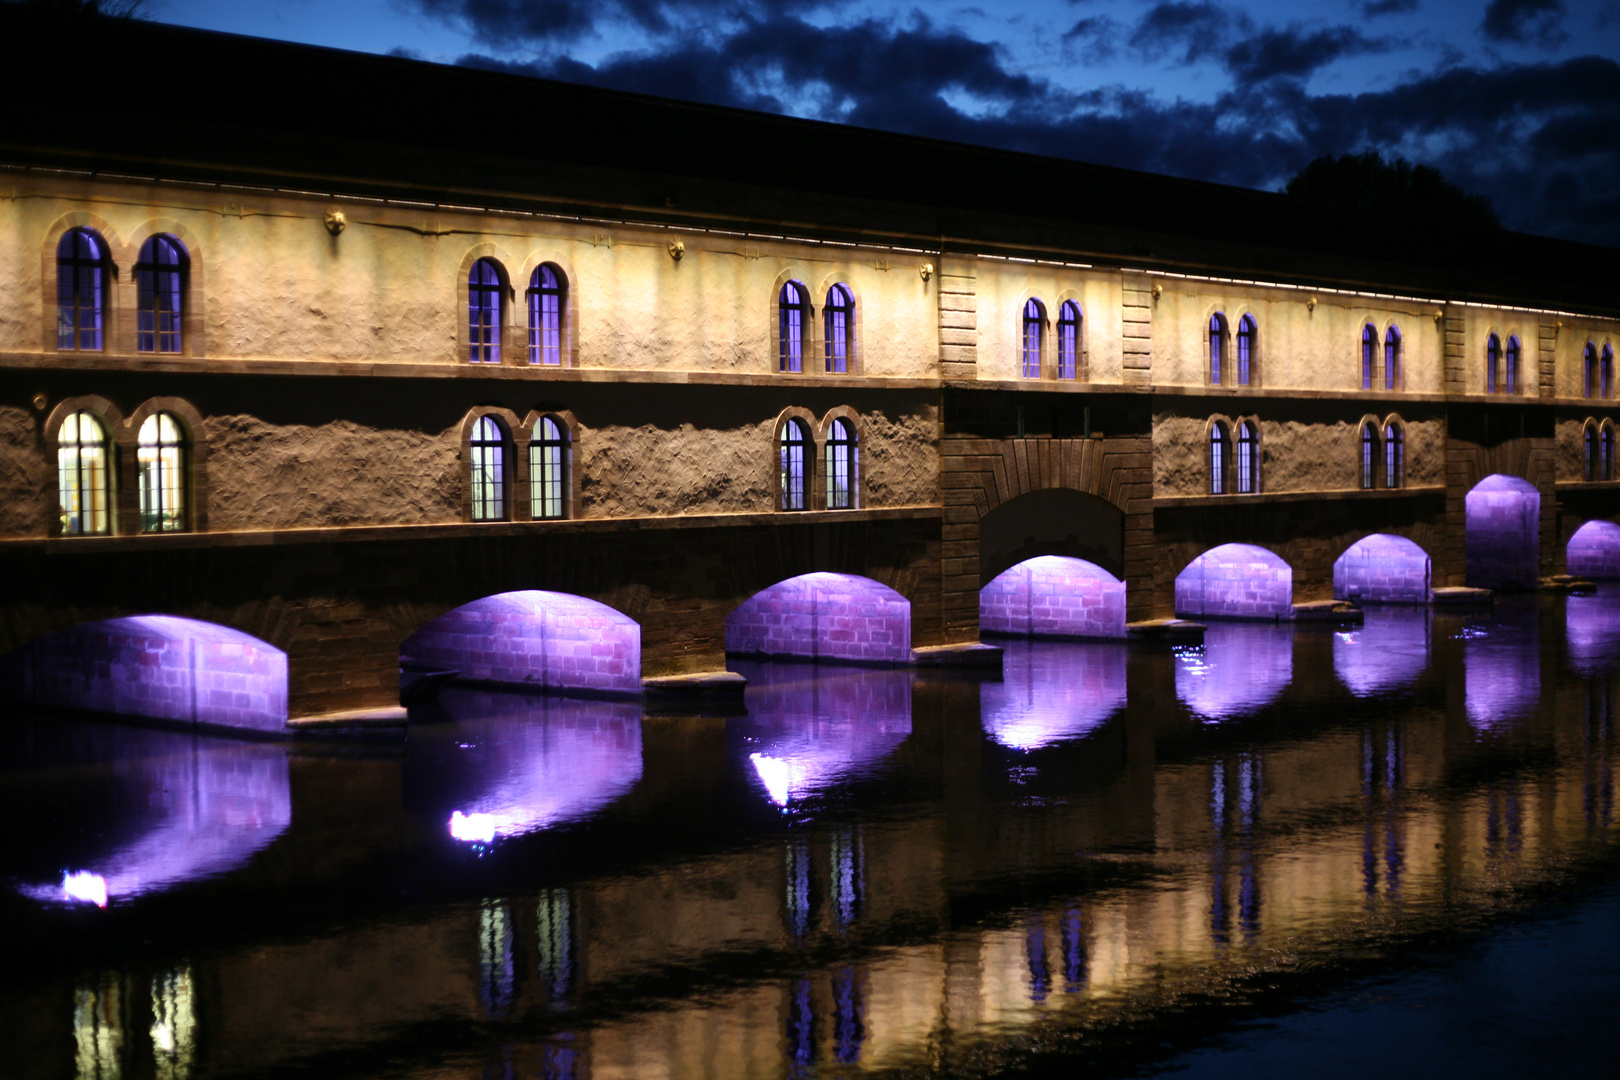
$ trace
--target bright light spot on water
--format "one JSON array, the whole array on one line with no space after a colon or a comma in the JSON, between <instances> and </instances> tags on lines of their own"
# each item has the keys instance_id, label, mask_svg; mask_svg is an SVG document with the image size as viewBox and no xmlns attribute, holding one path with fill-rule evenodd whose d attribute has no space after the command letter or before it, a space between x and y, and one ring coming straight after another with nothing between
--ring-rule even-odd
<instances>
[{"instance_id":1,"label":"bright light spot on water","mask_svg":"<svg viewBox=\"0 0 1620 1080\"><path fill-rule=\"evenodd\" d=\"M750 755L750 759L765 786L770 799L779 806L786 806L791 796L792 766L789 762L755 752Z\"/></svg>"},{"instance_id":2,"label":"bright light spot on water","mask_svg":"<svg viewBox=\"0 0 1620 1080\"><path fill-rule=\"evenodd\" d=\"M464 814L458 810L452 813L449 823L449 832L454 839L465 842L489 843L494 840L497 826L495 816L485 813Z\"/></svg>"},{"instance_id":3,"label":"bright light spot on water","mask_svg":"<svg viewBox=\"0 0 1620 1080\"><path fill-rule=\"evenodd\" d=\"M1335 635L1338 639L1347 643L1354 643L1357 639L1356 634L1352 632L1336 632Z\"/></svg>"},{"instance_id":4,"label":"bright light spot on water","mask_svg":"<svg viewBox=\"0 0 1620 1080\"><path fill-rule=\"evenodd\" d=\"M1483 638L1488 636L1488 631L1481 627L1473 626L1463 627L1459 634L1453 636L1451 640L1471 640Z\"/></svg>"},{"instance_id":5,"label":"bright light spot on water","mask_svg":"<svg viewBox=\"0 0 1620 1080\"><path fill-rule=\"evenodd\" d=\"M106 881L101 875L85 871L71 874L64 874L62 889L64 899L92 903L103 908L107 907L108 899Z\"/></svg>"}]
</instances>

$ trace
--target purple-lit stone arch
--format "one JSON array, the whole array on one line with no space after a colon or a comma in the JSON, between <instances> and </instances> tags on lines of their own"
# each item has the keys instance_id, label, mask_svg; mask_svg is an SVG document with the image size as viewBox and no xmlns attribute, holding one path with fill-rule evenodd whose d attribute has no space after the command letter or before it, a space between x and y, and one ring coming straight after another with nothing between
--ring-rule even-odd
<instances>
[{"instance_id":1,"label":"purple-lit stone arch","mask_svg":"<svg viewBox=\"0 0 1620 1080\"><path fill-rule=\"evenodd\" d=\"M1292 570L1288 563L1267 549L1253 545L1232 543L1211 549L1188 564L1175 581L1175 610L1178 616L1199 618L1275 620L1288 616L1292 609Z\"/></svg>"},{"instance_id":2,"label":"purple-lit stone arch","mask_svg":"<svg viewBox=\"0 0 1620 1080\"><path fill-rule=\"evenodd\" d=\"M1493 473L1476 485L1465 497L1466 545L1466 583L1474 587L1533 586L1539 578L1539 545L1540 493L1534 485L1521 478Z\"/></svg>"},{"instance_id":3,"label":"purple-lit stone arch","mask_svg":"<svg viewBox=\"0 0 1620 1080\"><path fill-rule=\"evenodd\" d=\"M1023 561L998 575L980 591L980 632L1026 637L1065 638L1124 638L1126 633L1126 584L1096 565L1081 559L1046 554Z\"/></svg>"},{"instance_id":4,"label":"purple-lit stone arch","mask_svg":"<svg viewBox=\"0 0 1620 1080\"><path fill-rule=\"evenodd\" d=\"M87 623L40 638L8 656L0 667L0 695L39 706L77 709L175 722L264 731L282 731L287 723L288 661L285 652L239 630L199 620L166 615L139 615Z\"/></svg>"},{"instance_id":5,"label":"purple-lit stone arch","mask_svg":"<svg viewBox=\"0 0 1620 1080\"><path fill-rule=\"evenodd\" d=\"M1583 524L1571 537L1566 548L1566 567L1569 574L1586 578L1620 578L1620 526L1610 521L1594 520Z\"/></svg>"},{"instance_id":6,"label":"purple-lit stone arch","mask_svg":"<svg viewBox=\"0 0 1620 1080\"><path fill-rule=\"evenodd\" d=\"M577 595L538 590L499 593L461 606L432 621L401 644L401 661L460 672L460 681L532 689L608 694L638 694L640 690L640 627L634 620L606 605Z\"/></svg>"},{"instance_id":7,"label":"purple-lit stone arch","mask_svg":"<svg viewBox=\"0 0 1620 1080\"><path fill-rule=\"evenodd\" d=\"M1431 596L1431 559L1421 547L1410 539L1390 534L1372 534L1355 543L1340 556L1333 568L1333 594L1336 599L1372 603L1428 603Z\"/></svg>"},{"instance_id":8,"label":"purple-lit stone arch","mask_svg":"<svg viewBox=\"0 0 1620 1080\"><path fill-rule=\"evenodd\" d=\"M876 581L855 575L818 572L791 578L764 589L733 610L726 620L726 651L732 655L790 657L881 664L907 664L911 660L910 603L903 595Z\"/></svg>"}]
</instances>

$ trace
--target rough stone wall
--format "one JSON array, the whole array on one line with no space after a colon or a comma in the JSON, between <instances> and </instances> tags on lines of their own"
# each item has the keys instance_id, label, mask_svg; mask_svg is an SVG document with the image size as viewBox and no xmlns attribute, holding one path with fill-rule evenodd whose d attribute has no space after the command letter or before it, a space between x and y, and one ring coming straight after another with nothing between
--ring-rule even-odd
<instances>
[{"instance_id":1,"label":"rough stone wall","mask_svg":"<svg viewBox=\"0 0 1620 1080\"><path fill-rule=\"evenodd\" d=\"M1003 573L980 591L980 631L1027 637L1084 638L1124 638L1126 631L1126 584L1079 560L1047 556L1034 558Z\"/></svg>"},{"instance_id":2,"label":"rough stone wall","mask_svg":"<svg viewBox=\"0 0 1620 1080\"><path fill-rule=\"evenodd\" d=\"M1118 273L979 259L976 263L977 313L977 378L1003 380L1021 379L1021 334L1023 302L1033 296L1045 305L1048 324L1044 336L1043 359L1047 379L1056 372L1056 328L1061 301L1072 297L1081 305L1083 362L1089 382L1117 383L1124 381L1123 357L1122 284Z\"/></svg>"},{"instance_id":3,"label":"rough stone wall","mask_svg":"<svg viewBox=\"0 0 1620 1080\"><path fill-rule=\"evenodd\" d=\"M0 536L43 536L50 523L51 507L47 507L42 494L55 463L48 461L42 450L39 435L39 423L35 415L20 407L0 406Z\"/></svg>"}]
</instances>

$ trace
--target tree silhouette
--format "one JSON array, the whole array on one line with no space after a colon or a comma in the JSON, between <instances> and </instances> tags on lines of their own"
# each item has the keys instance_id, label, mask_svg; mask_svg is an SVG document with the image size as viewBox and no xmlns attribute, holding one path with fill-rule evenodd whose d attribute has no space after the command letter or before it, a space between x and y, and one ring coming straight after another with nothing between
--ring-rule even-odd
<instances>
[{"instance_id":1,"label":"tree silhouette","mask_svg":"<svg viewBox=\"0 0 1620 1080\"><path fill-rule=\"evenodd\" d=\"M1314 160L1287 182L1284 191L1292 197L1354 207L1374 213L1391 214L1478 228L1497 229L1502 227L1487 197L1466 192L1429 165L1415 165L1401 158L1386 162L1377 151L1355 155L1327 155Z\"/></svg>"}]
</instances>

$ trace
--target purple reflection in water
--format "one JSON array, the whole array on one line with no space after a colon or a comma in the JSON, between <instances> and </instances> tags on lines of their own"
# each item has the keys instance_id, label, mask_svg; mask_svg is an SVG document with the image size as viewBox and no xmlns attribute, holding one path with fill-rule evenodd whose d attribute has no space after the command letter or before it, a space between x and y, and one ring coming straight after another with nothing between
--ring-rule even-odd
<instances>
[{"instance_id":1,"label":"purple reflection in water","mask_svg":"<svg viewBox=\"0 0 1620 1080\"><path fill-rule=\"evenodd\" d=\"M1126 632L1125 585L1103 569L1083 560L1059 556L1038 556L1009 568L980 590L980 627L982 632L1021 636L1100 638L1123 638Z\"/></svg>"},{"instance_id":2,"label":"purple reflection in water","mask_svg":"<svg viewBox=\"0 0 1620 1080\"><path fill-rule=\"evenodd\" d=\"M640 705L625 702L577 701L453 688L442 693L439 703L455 722L413 727L407 750L404 774L407 805L442 823L448 834L459 841L487 843L577 820L598 811L630 790L643 775Z\"/></svg>"},{"instance_id":3,"label":"purple reflection in water","mask_svg":"<svg viewBox=\"0 0 1620 1080\"><path fill-rule=\"evenodd\" d=\"M1572 595L1567 598L1565 622L1570 666L1581 675L1594 676L1611 670L1620 658L1620 587L1604 586L1596 594L1583 596Z\"/></svg>"},{"instance_id":4,"label":"purple reflection in water","mask_svg":"<svg viewBox=\"0 0 1620 1080\"><path fill-rule=\"evenodd\" d=\"M1566 565L1568 574L1586 578L1605 579L1620 579L1620 526L1608 521L1594 520L1583 524L1571 537L1566 549Z\"/></svg>"},{"instance_id":5,"label":"purple reflection in water","mask_svg":"<svg viewBox=\"0 0 1620 1080\"><path fill-rule=\"evenodd\" d=\"M91 622L38 639L0 661L0 696L30 704L258 730L283 730L287 720L287 660L284 652L243 632L215 624L174 616L144 615Z\"/></svg>"},{"instance_id":6,"label":"purple reflection in water","mask_svg":"<svg viewBox=\"0 0 1620 1080\"><path fill-rule=\"evenodd\" d=\"M1540 493L1534 485L1518 477L1493 474L1480 482L1465 497L1466 538L1466 583L1470 586L1494 588L1506 585L1531 586L1538 580Z\"/></svg>"},{"instance_id":7,"label":"purple reflection in water","mask_svg":"<svg viewBox=\"0 0 1620 1080\"><path fill-rule=\"evenodd\" d=\"M1175 581L1175 612L1182 617L1257 620L1274 620L1292 612L1292 570L1288 563L1265 548L1246 544L1225 544L1209 550L1187 565Z\"/></svg>"},{"instance_id":8,"label":"purple reflection in water","mask_svg":"<svg viewBox=\"0 0 1620 1080\"><path fill-rule=\"evenodd\" d=\"M734 666L750 680L746 695L748 717L730 720L727 731L736 752L747 760L765 795L776 805L785 807L872 768L892 753L911 732L911 672L904 670L812 669L799 665L742 663Z\"/></svg>"},{"instance_id":9,"label":"purple reflection in water","mask_svg":"<svg viewBox=\"0 0 1620 1080\"><path fill-rule=\"evenodd\" d=\"M1353 631L1340 631L1333 636L1333 659L1335 672L1348 689L1357 697L1368 697L1393 690L1416 681L1427 667L1430 647L1430 615L1427 608L1375 607L1365 610L1363 626Z\"/></svg>"},{"instance_id":10,"label":"purple reflection in water","mask_svg":"<svg viewBox=\"0 0 1620 1080\"><path fill-rule=\"evenodd\" d=\"M761 591L740 605L726 619L726 652L736 656L792 657L890 664L909 663L911 655L910 602L901 594L873 580L853 575L819 572L791 578Z\"/></svg>"},{"instance_id":11,"label":"purple reflection in water","mask_svg":"<svg viewBox=\"0 0 1620 1080\"><path fill-rule=\"evenodd\" d=\"M1066 739L1082 737L1102 725L1126 705L1126 649L1121 645L1081 643L1068 644L1012 641L1005 644L1002 681L982 684L980 697L984 730L997 742L1011 749L1030 750Z\"/></svg>"},{"instance_id":12,"label":"purple reflection in water","mask_svg":"<svg viewBox=\"0 0 1620 1080\"><path fill-rule=\"evenodd\" d=\"M1510 605L1498 599L1496 619L1469 623L1459 634L1465 639L1464 654L1465 710L1469 723L1481 732L1498 730L1526 717L1536 709L1540 696L1540 658L1534 603Z\"/></svg>"},{"instance_id":13,"label":"purple reflection in water","mask_svg":"<svg viewBox=\"0 0 1620 1080\"><path fill-rule=\"evenodd\" d=\"M1215 624L1208 627L1203 646L1175 649L1175 678L1177 697L1193 712L1213 722L1257 711L1279 696L1292 680L1293 639L1291 627L1274 625Z\"/></svg>"},{"instance_id":14,"label":"purple reflection in water","mask_svg":"<svg viewBox=\"0 0 1620 1080\"><path fill-rule=\"evenodd\" d=\"M1406 538L1389 534L1373 534L1362 539L1346 550L1335 563L1333 570L1334 598L1344 600L1354 600L1364 603L1428 603L1430 595L1431 561L1426 552L1414 542Z\"/></svg>"},{"instance_id":15,"label":"purple reflection in water","mask_svg":"<svg viewBox=\"0 0 1620 1080\"><path fill-rule=\"evenodd\" d=\"M463 680L511 686L635 694L640 692L640 628L635 621L606 605L571 594L534 590L496 594L459 607L432 621L401 644L401 660L459 671Z\"/></svg>"}]
</instances>

